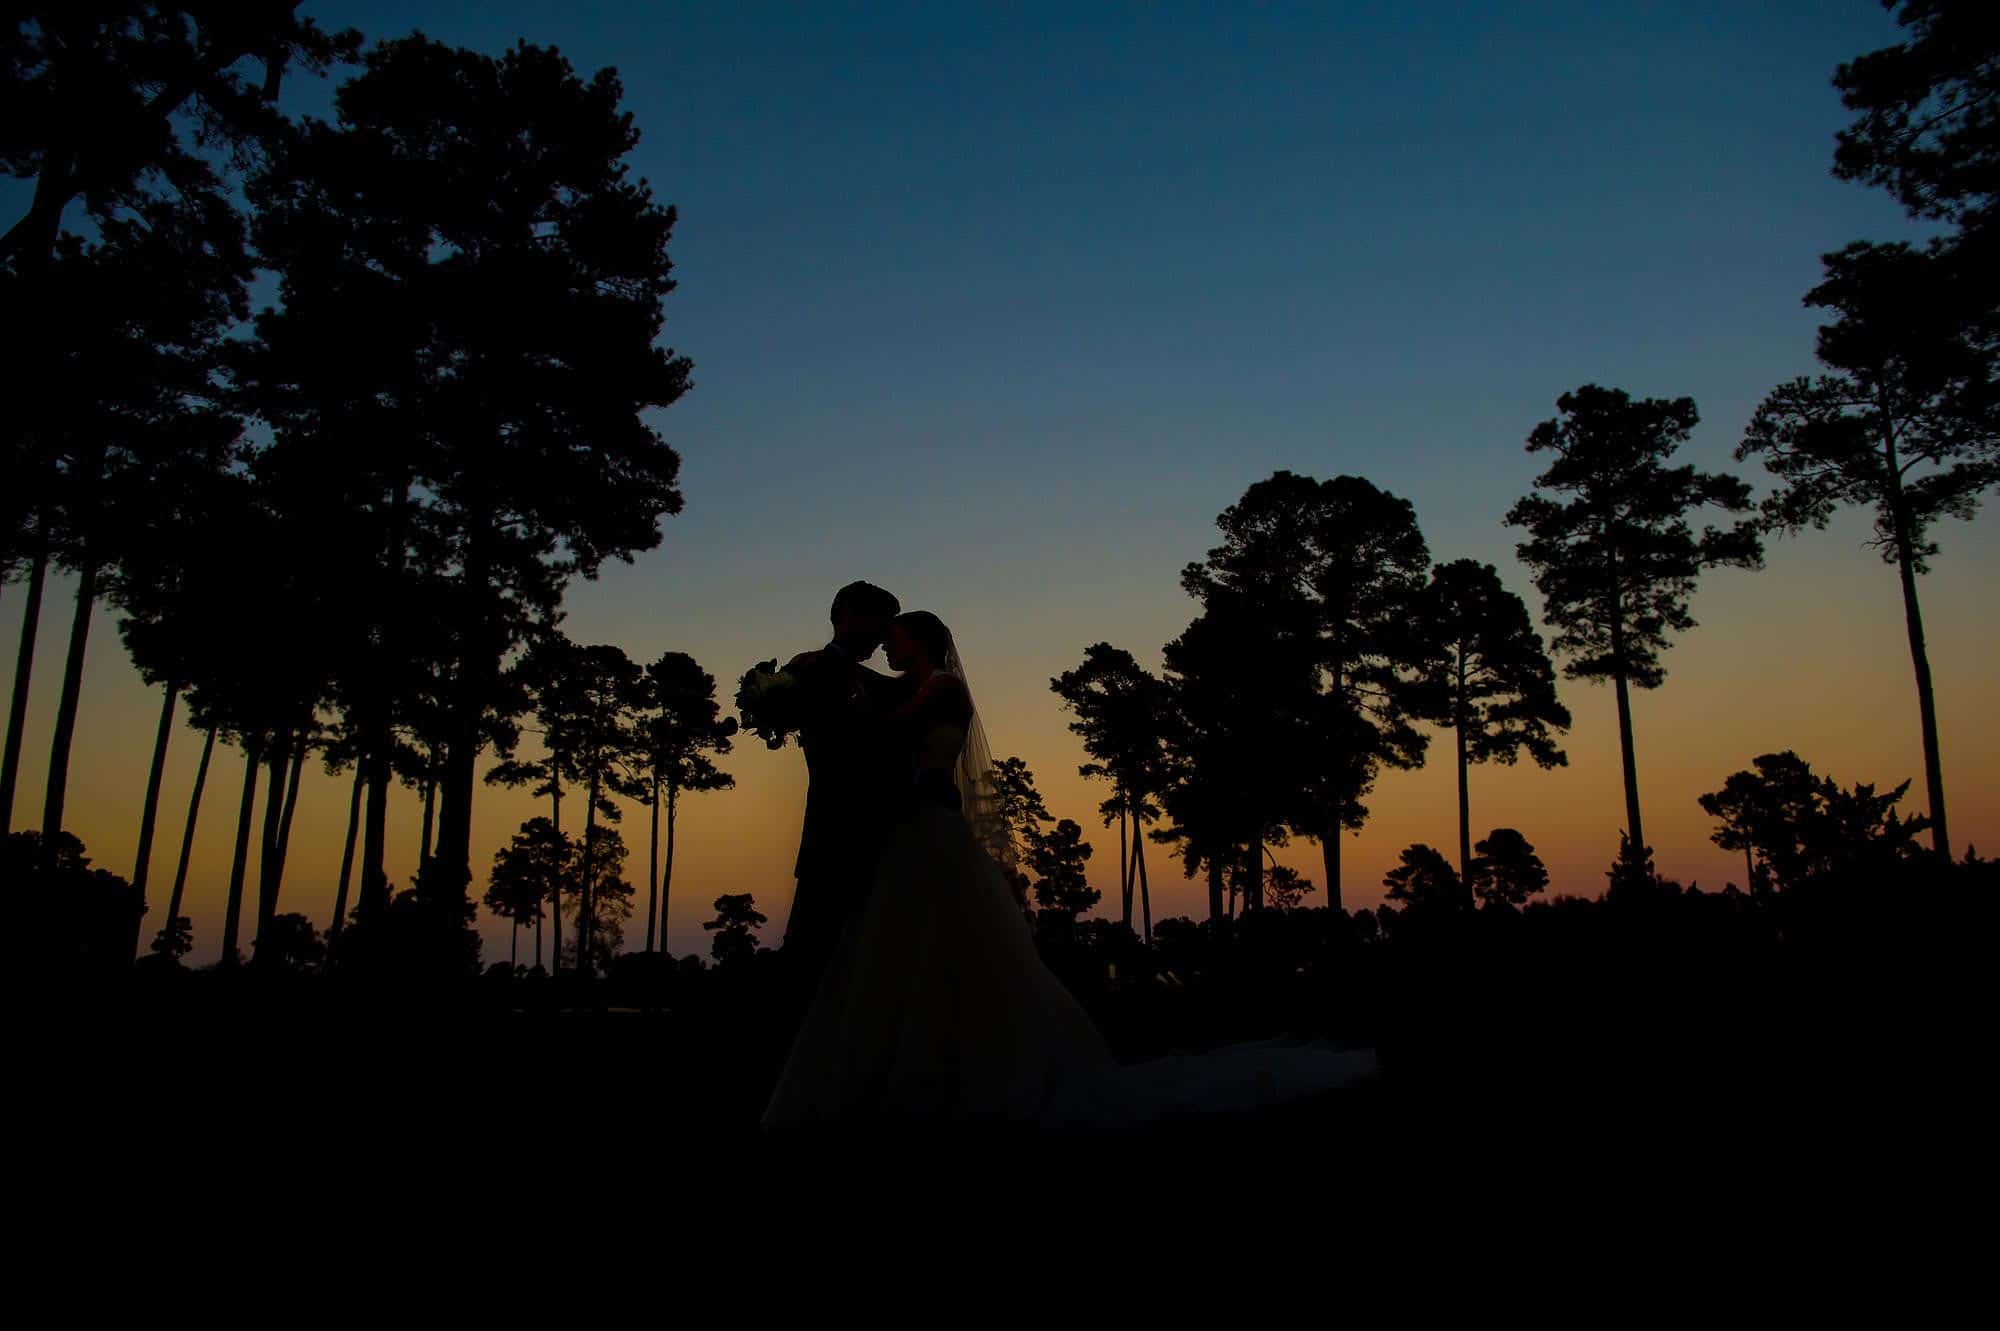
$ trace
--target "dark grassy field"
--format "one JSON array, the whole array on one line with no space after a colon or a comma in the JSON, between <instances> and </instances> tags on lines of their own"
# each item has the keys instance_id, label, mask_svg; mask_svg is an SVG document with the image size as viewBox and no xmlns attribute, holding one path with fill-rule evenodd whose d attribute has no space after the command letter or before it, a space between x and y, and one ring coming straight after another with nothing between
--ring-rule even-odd
<instances>
[{"instance_id":1,"label":"dark grassy field","mask_svg":"<svg viewBox=\"0 0 2000 1331\"><path fill-rule=\"evenodd\" d=\"M1726 1177L1943 1154L1982 1118L1991 1041L1991 976L1970 945L1912 950L1882 938L1858 949L1602 952L1554 957L1449 948L1359 949L1345 971L1236 986L1149 981L1087 993L1086 1000L1124 1059L1291 1031L1374 1048L1382 1071L1372 1083L1285 1107L1104 1134L1042 1134L898 1127L772 1139L755 1126L790 1035L767 974L714 974L654 1008L613 982L577 987L472 981L441 989L389 988L314 976L193 973L89 990L53 986L23 1012L16 1064L37 1150L131 1183L151 1177L382 1189L594 1178L814 1168L1016 1162L1038 1177L1153 1160L1170 1170L1208 1159L1274 1187L1293 1169L1370 1173L1520 1169L1581 1181L1606 1168Z\"/></svg>"}]
</instances>

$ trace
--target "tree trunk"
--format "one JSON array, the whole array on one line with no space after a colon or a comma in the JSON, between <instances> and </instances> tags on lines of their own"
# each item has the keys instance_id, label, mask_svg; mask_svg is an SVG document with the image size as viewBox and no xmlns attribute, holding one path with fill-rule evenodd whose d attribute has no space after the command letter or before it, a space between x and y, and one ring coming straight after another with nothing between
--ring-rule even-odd
<instances>
[{"instance_id":1,"label":"tree trunk","mask_svg":"<svg viewBox=\"0 0 2000 1331\"><path fill-rule=\"evenodd\" d=\"M272 956L263 950L270 942L269 927L276 913L280 834L284 802L284 791L292 765L289 733L282 733L271 746L267 759L268 775L259 858L259 886L256 914L256 932L253 938L253 962L269 962Z\"/></svg>"},{"instance_id":2,"label":"tree trunk","mask_svg":"<svg viewBox=\"0 0 2000 1331\"><path fill-rule=\"evenodd\" d=\"M1148 946L1152 940L1149 885L1139 818L1135 815L1133 819L1133 833L1132 854L1136 866L1142 914L1143 937Z\"/></svg>"},{"instance_id":3,"label":"tree trunk","mask_svg":"<svg viewBox=\"0 0 2000 1331\"><path fill-rule=\"evenodd\" d=\"M1131 822L1131 846L1134 853L1128 857L1129 862L1126 871L1128 886L1127 893L1137 900L1138 865L1136 850L1141 841L1142 829L1137 820L1137 816L1133 814Z\"/></svg>"},{"instance_id":4,"label":"tree trunk","mask_svg":"<svg viewBox=\"0 0 2000 1331\"><path fill-rule=\"evenodd\" d=\"M361 758L366 794L363 823L357 918L363 921L379 919L387 910L390 897L386 868L386 813L390 772L385 747Z\"/></svg>"},{"instance_id":5,"label":"tree trunk","mask_svg":"<svg viewBox=\"0 0 2000 1331\"><path fill-rule=\"evenodd\" d=\"M255 743L246 740L246 765L228 891L223 931L221 965L226 967L238 964L239 925L251 827L256 795L258 774L262 760L261 750Z\"/></svg>"},{"instance_id":6,"label":"tree trunk","mask_svg":"<svg viewBox=\"0 0 2000 1331\"><path fill-rule=\"evenodd\" d=\"M423 800L423 814L420 844L419 873L432 856L433 848L434 813L437 782L435 776L428 776L425 782Z\"/></svg>"},{"instance_id":7,"label":"tree trunk","mask_svg":"<svg viewBox=\"0 0 2000 1331\"><path fill-rule=\"evenodd\" d=\"M48 263L57 243L62 212L77 192L76 151L74 143L54 143L39 166L35 187L28 209L0 238L0 260L18 252L22 255L21 270L40 269ZM61 114L73 115L78 108L66 105Z\"/></svg>"},{"instance_id":8,"label":"tree trunk","mask_svg":"<svg viewBox=\"0 0 2000 1331\"><path fill-rule=\"evenodd\" d=\"M1640 810L1632 720L1626 667L1622 603L1618 592L1616 555L1614 550L1610 555L1612 595L1609 631L1620 732L1622 767L1629 837L1635 854L1645 845Z\"/></svg>"},{"instance_id":9,"label":"tree trunk","mask_svg":"<svg viewBox=\"0 0 2000 1331\"><path fill-rule=\"evenodd\" d=\"M582 847L580 855L580 881L577 887L578 914L576 944L578 949L577 972L586 978L594 976L594 960L591 951L595 933L592 853L592 835L595 825L595 810L599 787L597 777L593 774L587 786L586 812Z\"/></svg>"},{"instance_id":10,"label":"tree trunk","mask_svg":"<svg viewBox=\"0 0 2000 1331\"><path fill-rule=\"evenodd\" d=\"M481 724L501 655L488 614L491 533L483 516L474 515L468 535L463 576L463 603L471 607L469 619L462 624L460 661L447 721L446 760L433 858L438 862L440 888L457 894L462 902L469 886L471 821Z\"/></svg>"},{"instance_id":11,"label":"tree trunk","mask_svg":"<svg viewBox=\"0 0 2000 1331\"><path fill-rule=\"evenodd\" d=\"M38 521L35 556L32 564L18 650L3 756L0 756L0 837L12 832L11 821L18 778L23 734L27 711L41 605L45 588L48 560L46 536L43 524Z\"/></svg>"},{"instance_id":12,"label":"tree trunk","mask_svg":"<svg viewBox=\"0 0 2000 1331\"><path fill-rule=\"evenodd\" d=\"M169 928L180 915L200 806L218 728L212 723L207 730L196 777L190 797L188 811L166 918Z\"/></svg>"},{"instance_id":13,"label":"tree trunk","mask_svg":"<svg viewBox=\"0 0 2000 1331\"><path fill-rule=\"evenodd\" d=\"M1630 840L1636 851L1645 845L1640 812L1631 709L1627 682L1622 667L1615 677L1616 695L1620 728L1622 769Z\"/></svg>"},{"instance_id":14,"label":"tree trunk","mask_svg":"<svg viewBox=\"0 0 2000 1331\"><path fill-rule=\"evenodd\" d=\"M1897 456L1892 439L1887 448L1899 573L1905 611L1907 635L1918 694L1921 732L1933 846L1939 856L1949 862L1954 854L1948 831L1940 749L1932 680L1914 568L1913 540L1897 472Z\"/></svg>"},{"instance_id":15,"label":"tree trunk","mask_svg":"<svg viewBox=\"0 0 2000 1331\"><path fill-rule=\"evenodd\" d=\"M519 925L518 918L510 916L510 974L518 969L518 945Z\"/></svg>"},{"instance_id":16,"label":"tree trunk","mask_svg":"<svg viewBox=\"0 0 2000 1331\"><path fill-rule=\"evenodd\" d=\"M1120 792L1119 825L1120 875L1121 891L1121 919L1126 928L1130 928L1132 912L1132 898L1127 841L1127 812Z\"/></svg>"},{"instance_id":17,"label":"tree trunk","mask_svg":"<svg viewBox=\"0 0 2000 1331\"><path fill-rule=\"evenodd\" d=\"M80 703L83 669L99 571L95 559L87 559L81 570L52 745L42 824L44 843L50 842L63 829L68 769Z\"/></svg>"},{"instance_id":18,"label":"tree trunk","mask_svg":"<svg viewBox=\"0 0 2000 1331\"><path fill-rule=\"evenodd\" d=\"M1468 907L1472 901L1472 881L1470 873L1471 852L1469 812L1468 765L1466 730L1469 719L1466 695L1465 653L1462 645L1457 652L1456 691L1453 709L1458 799L1459 868L1462 887Z\"/></svg>"},{"instance_id":19,"label":"tree trunk","mask_svg":"<svg viewBox=\"0 0 2000 1331\"><path fill-rule=\"evenodd\" d=\"M337 940L343 927L347 906L364 785L361 765L357 757L350 795L350 805L332 920L328 930L328 940L330 945Z\"/></svg>"},{"instance_id":20,"label":"tree trunk","mask_svg":"<svg viewBox=\"0 0 2000 1331\"><path fill-rule=\"evenodd\" d=\"M649 842L648 881L649 886L647 927L644 950L649 955L653 952L655 930L658 917L658 888L659 811L660 783L656 771L652 779L652 796L649 807L650 821Z\"/></svg>"},{"instance_id":21,"label":"tree trunk","mask_svg":"<svg viewBox=\"0 0 2000 1331\"><path fill-rule=\"evenodd\" d=\"M1264 836L1261 829L1251 842L1247 859L1244 887L1244 913L1261 910L1264 904L1262 895L1263 879Z\"/></svg>"},{"instance_id":22,"label":"tree trunk","mask_svg":"<svg viewBox=\"0 0 2000 1331\"><path fill-rule=\"evenodd\" d=\"M1344 784L1349 766L1347 727L1342 723L1336 729L1332 769L1335 777L1328 817L1328 831L1321 841L1323 868L1329 908L1343 910L1342 869L1345 804L1351 796ZM1344 720L1349 704L1345 673L1344 618L1335 615L1335 630L1332 643L1332 658L1329 663L1329 694L1335 705L1335 716ZM1350 793L1358 801L1359 787Z\"/></svg>"},{"instance_id":23,"label":"tree trunk","mask_svg":"<svg viewBox=\"0 0 2000 1331\"><path fill-rule=\"evenodd\" d=\"M279 833L274 893L281 891L283 875L288 861L289 841L299 794L302 770L308 755L309 745L308 739L303 734L293 756Z\"/></svg>"},{"instance_id":24,"label":"tree trunk","mask_svg":"<svg viewBox=\"0 0 2000 1331\"><path fill-rule=\"evenodd\" d=\"M660 893L660 950L662 957L667 956L667 926L671 881L674 863L677 820L677 788L670 782L667 788L667 837Z\"/></svg>"},{"instance_id":25,"label":"tree trunk","mask_svg":"<svg viewBox=\"0 0 2000 1331\"><path fill-rule=\"evenodd\" d=\"M479 680L461 682L446 759L431 857L440 868L439 882L455 882L453 890L462 897L470 885L470 823L474 791L480 724L486 695L484 677L491 672L491 661ZM476 663L467 661L466 669L476 668Z\"/></svg>"},{"instance_id":26,"label":"tree trunk","mask_svg":"<svg viewBox=\"0 0 2000 1331\"><path fill-rule=\"evenodd\" d=\"M1211 859L1207 866L1207 877L1209 918L1212 924L1225 918L1223 867L1219 860Z\"/></svg>"},{"instance_id":27,"label":"tree trunk","mask_svg":"<svg viewBox=\"0 0 2000 1331\"><path fill-rule=\"evenodd\" d=\"M1343 832L1340 812L1337 807L1330 816L1330 828L1321 838L1323 869L1326 879L1327 899L1330 909L1344 910L1341 887L1342 837Z\"/></svg>"},{"instance_id":28,"label":"tree trunk","mask_svg":"<svg viewBox=\"0 0 2000 1331\"><path fill-rule=\"evenodd\" d=\"M141 921L145 910L150 861L165 763L171 734L171 723L180 685L178 680L169 680L166 685L144 803L132 881L135 908L132 917L130 954L136 960L141 930Z\"/></svg>"},{"instance_id":29,"label":"tree trunk","mask_svg":"<svg viewBox=\"0 0 2000 1331\"><path fill-rule=\"evenodd\" d=\"M363 829L357 918L368 921L380 918L389 905L389 889L386 871L386 813L393 747L393 699L390 689L395 643L385 642L375 654L375 666L365 684L359 762L367 792ZM404 527L408 509L409 483L400 480L391 497L388 526L383 553L387 574L383 605L390 605L399 592L405 562ZM386 639L391 623L385 615L384 634Z\"/></svg>"},{"instance_id":30,"label":"tree trunk","mask_svg":"<svg viewBox=\"0 0 2000 1331\"><path fill-rule=\"evenodd\" d=\"M550 918L552 950L550 954L551 975L560 974L561 942L560 899L562 873L560 864L567 859L566 853L559 853L556 870L550 885ZM552 825L560 851L563 847L560 823L560 789L557 758L553 750L549 758L551 774Z\"/></svg>"}]
</instances>

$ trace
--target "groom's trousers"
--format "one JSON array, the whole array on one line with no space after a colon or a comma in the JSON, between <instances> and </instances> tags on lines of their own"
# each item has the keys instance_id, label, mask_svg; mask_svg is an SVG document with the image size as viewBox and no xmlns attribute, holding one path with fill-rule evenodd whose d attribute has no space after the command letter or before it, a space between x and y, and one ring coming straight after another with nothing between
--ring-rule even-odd
<instances>
[{"instance_id":1,"label":"groom's trousers","mask_svg":"<svg viewBox=\"0 0 2000 1331\"><path fill-rule=\"evenodd\" d=\"M871 865L856 869L844 865L840 871L821 868L799 878L783 941L783 950L795 1004L801 1011L809 1004L845 927L857 913L871 875Z\"/></svg>"}]
</instances>

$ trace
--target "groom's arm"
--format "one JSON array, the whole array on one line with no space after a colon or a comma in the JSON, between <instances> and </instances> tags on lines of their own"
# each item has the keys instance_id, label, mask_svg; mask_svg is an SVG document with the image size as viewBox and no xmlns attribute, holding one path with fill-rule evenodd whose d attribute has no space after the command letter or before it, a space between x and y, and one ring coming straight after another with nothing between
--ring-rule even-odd
<instances>
[{"instance_id":1,"label":"groom's arm","mask_svg":"<svg viewBox=\"0 0 2000 1331\"><path fill-rule=\"evenodd\" d=\"M824 685L828 671L828 652L824 649L816 649L799 653L786 664L785 670L796 675L810 689L818 689Z\"/></svg>"}]
</instances>

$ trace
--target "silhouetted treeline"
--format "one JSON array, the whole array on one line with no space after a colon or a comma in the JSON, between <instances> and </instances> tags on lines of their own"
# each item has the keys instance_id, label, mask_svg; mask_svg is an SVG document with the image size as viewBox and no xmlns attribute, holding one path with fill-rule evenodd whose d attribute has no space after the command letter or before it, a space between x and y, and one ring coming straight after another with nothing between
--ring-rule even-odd
<instances>
[{"instance_id":1,"label":"silhouetted treeline","mask_svg":"<svg viewBox=\"0 0 2000 1331\"><path fill-rule=\"evenodd\" d=\"M1151 946L1116 920L1083 919L1039 932L1045 955L1128 1059L1250 1038L1327 1036L1374 1046L1391 1088L1449 1095L1467 1135L1536 1136L1554 1110L1590 1119L1630 1097L1658 1112L1684 1105L1750 1136L1798 1130L1766 1115L1892 1099L1907 1104L1968 1081L1983 1039L1985 952L1999 922L2000 865L1981 859L1948 866L1905 847L1830 863L1785 887L1707 891L1630 876L1604 895L1467 907L1455 891L1350 914L1323 907L1266 908L1224 920L1156 919ZM597 980L495 963L478 979L412 994L323 964L302 948L279 965L205 970L146 965L73 992L56 988L66 1030L102 1011L144 1010L147 1028L186 1031L172 1040L128 1041L129 1021L104 1022L96 1053L118 1050L121 1070L154 1067L224 1088L243 1078L242 1050L256 1047L259 1087L294 1086L302 1109L358 1102L381 1075L435 1103L472 1106L497 1085L525 1118L470 1114L473 1136L504 1139L507 1127L577 1103L572 1083L520 1074L522 1051L550 1047L588 1061L600 1091L646 1109L649 1121L695 1126L725 1141L756 1117L795 1031L782 954L753 946L761 913L744 894L716 901L711 958L626 952ZM369 1150L392 1149L393 1133L363 1117L329 1126ZM1793 1110L1774 1106L1767 1091L1806 1096Z\"/></svg>"},{"instance_id":2,"label":"silhouetted treeline","mask_svg":"<svg viewBox=\"0 0 2000 1331\"><path fill-rule=\"evenodd\" d=\"M622 652L554 646L567 584L659 544L661 518L679 510L678 459L646 417L687 390L690 362L661 345L673 215L624 164L639 137L611 70L582 78L557 51L521 43L496 58L412 36L364 47L357 32L325 33L287 6L127 4L28 7L9 17L0 70L5 170L33 184L33 203L0 243L10 407L0 568L29 588L0 778L0 832L10 831L42 593L49 567L72 569L78 583L40 827L50 874L61 873L69 766L92 608L108 596L136 668L162 695L131 892L167 959L187 952L186 865L219 739L243 759L220 937L223 965L298 952L282 894L305 766L350 772L348 836L326 943L351 958L431 955L446 972L475 950L470 832L483 751L510 761L548 660L618 666ZM574 682L586 705L560 714L576 747L553 755L544 782L580 781L586 798L575 926L586 963L601 941L591 825L612 794L666 804L669 862L675 801L719 781L661 700L650 747L626 739L624 674ZM202 737L201 765L164 911L150 895L155 826L177 710ZM287 119L274 103L283 73L348 67L331 121ZM422 838L407 893L392 886L385 810L399 784L423 800ZM249 283L261 271L277 299L251 317ZM684 690L684 656L655 685Z\"/></svg>"},{"instance_id":3,"label":"silhouetted treeline","mask_svg":"<svg viewBox=\"0 0 2000 1331\"><path fill-rule=\"evenodd\" d=\"M35 960L96 979L132 968L150 985L186 981L188 856L213 785L235 816L218 942L225 971L249 956L273 984L397 973L456 988L483 973L502 1008L564 1002L574 981L657 1008L761 973L753 884L715 904L715 966L664 957L677 823L686 795L725 789L732 732L707 671L680 651L643 666L615 645L571 643L560 627L570 582L654 547L681 502L677 456L648 420L689 388L691 363L662 344L674 213L627 173L637 133L612 70L582 78L557 51L521 43L496 58L414 36L377 43L321 30L286 6L127 4L19 7L0 47L0 169L33 186L30 206L0 237L9 428L0 435L0 574L26 598L0 771L1 886L57 920ZM1695 401L1581 384L1525 435L1543 470L1505 513L1552 638L1490 562L1434 562L1413 504L1360 476L1277 473L1253 484L1218 517L1219 543L1180 572L1197 613L1149 671L1129 649L1099 642L1051 684L1107 793L1097 814L1118 836L1117 906L1100 920L1083 825L1049 810L1019 759L995 769L1015 888L1058 968L1099 996L1263 992L1451 947L1578 947L1659 927L1659 953L1747 937L1781 952L1819 934L1860 937L1867 913L1920 902L1915 937L1955 947L1992 870L1948 836L1943 752L1919 590L1946 518L1970 520L2000 477L1999 37L1981 5L1905 0L1905 42L1842 65L1834 80L1856 120L1838 137L1835 172L1885 188L1940 233L1922 244L1858 242L1823 258L1817 374L1777 386L1746 425L1735 458L1760 460L1773 490L1678 460L1699 419ZM1897 811L1911 783L1840 787L1790 753L1763 755L1701 799L1746 875L1735 894L1681 890L1653 868L1631 697L1660 686L1704 574L1762 567L1767 544L1851 508L1865 509L1900 584L1918 704L1924 812ZM1571 711L1557 678L1612 685L1626 818L1601 904L1558 895L1525 827L1476 830L1481 765L1562 764ZM94 865L67 826L91 614L114 604L124 648L160 700L132 871ZM1458 799L1388 875L1383 911L1345 911L1342 837L1364 826L1382 774L1424 764L1433 738L1450 741ZM44 589L51 568L76 575L38 832L19 832L15 795ZM304 772L313 763L346 777L347 827L332 913L321 922L286 908L285 876ZM483 777L549 801L485 866L472 863L471 810ZM161 792L181 724L202 740L166 892L153 881ZM1203 921L1155 919L1149 850L1159 845L1208 889ZM331 121L287 119L275 104L283 78L341 76ZM622 950L640 898L623 813L648 811L644 943ZM474 898L512 925L508 964L482 971ZM388 847L386 810L399 791L423 810L415 855ZM1294 838L1320 848L1319 883L1275 857ZM261 273L277 298L252 316L250 290Z\"/></svg>"}]
</instances>

